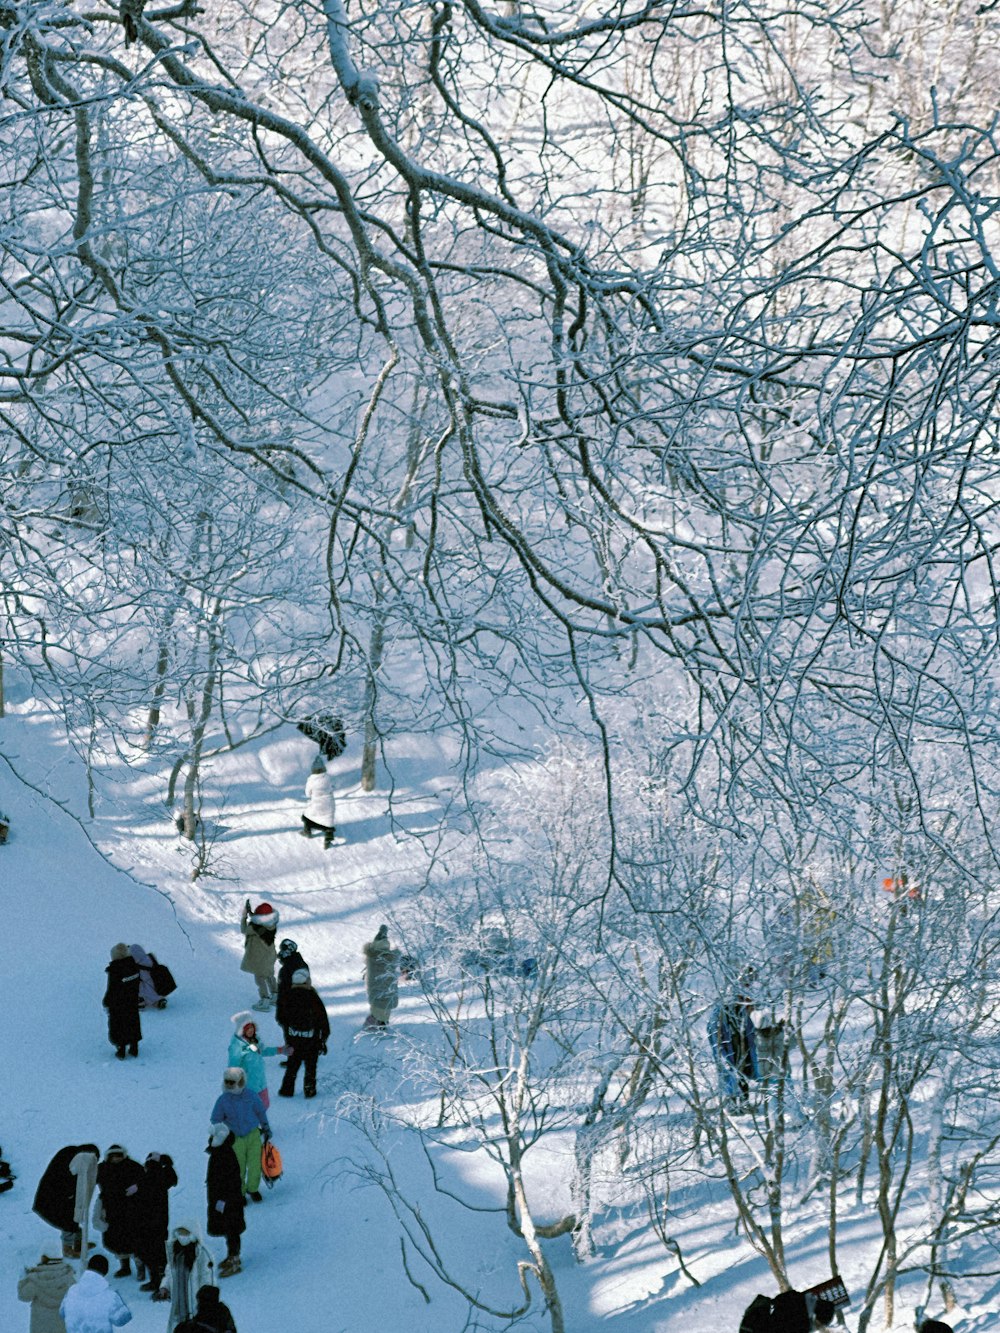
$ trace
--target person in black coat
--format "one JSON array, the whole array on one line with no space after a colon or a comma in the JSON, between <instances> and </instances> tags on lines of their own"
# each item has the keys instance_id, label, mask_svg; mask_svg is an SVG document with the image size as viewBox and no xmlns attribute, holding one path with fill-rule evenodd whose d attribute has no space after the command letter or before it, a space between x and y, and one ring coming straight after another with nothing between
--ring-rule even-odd
<instances>
[{"instance_id":1,"label":"person in black coat","mask_svg":"<svg viewBox=\"0 0 1000 1333\"><path fill-rule=\"evenodd\" d=\"M142 1166L128 1156L126 1149L118 1145L111 1145L97 1171L97 1183L106 1224L103 1243L105 1249L119 1258L120 1268L113 1274L116 1278L131 1275L130 1256L139 1254L140 1240L140 1192L145 1182L145 1174Z\"/></svg>"},{"instance_id":2,"label":"person in black coat","mask_svg":"<svg viewBox=\"0 0 1000 1333\"><path fill-rule=\"evenodd\" d=\"M283 1011L285 1022L286 1043L290 1048L285 1074L278 1094L285 1097L293 1097L299 1068L304 1065L304 1094L308 1099L316 1094L317 1063L320 1054L326 1054L326 1043L330 1034L329 1020L324 1003L312 986L308 969L302 967L292 975L292 984Z\"/></svg>"},{"instance_id":3,"label":"person in black coat","mask_svg":"<svg viewBox=\"0 0 1000 1333\"><path fill-rule=\"evenodd\" d=\"M196 1295L197 1307L194 1315L177 1326L173 1333L237 1333L236 1326L229 1308L219 1300L219 1289L214 1286L207 1285L200 1287Z\"/></svg>"},{"instance_id":4,"label":"person in black coat","mask_svg":"<svg viewBox=\"0 0 1000 1333\"><path fill-rule=\"evenodd\" d=\"M277 995L275 1011L275 1017L279 1026L285 1029L284 1010L292 984L292 978L296 972L308 967L300 953L296 941L289 939L283 939L280 944L278 952L279 965L277 980Z\"/></svg>"},{"instance_id":5,"label":"person in black coat","mask_svg":"<svg viewBox=\"0 0 1000 1333\"><path fill-rule=\"evenodd\" d=\"M61 1231L66 1252L71 1252L75 1243L77 1256L79 1253L81 1227L78 1212L79 1175L71 1168L79 1153L98 1160L100 1154L99 1147L91 1144L65 1146L54 1155L40 1178L33 1203L33 1210L42 1220ZM80 1202L81 1209L80 1219L85 1216L89 1203L89 1194L84 1187L84 1196ZM89 1189L93 1189L93 1174L90 1175ZM92 1173L95 1164L93 1160L88 1166Z\"/></svg>"},{"instance_id":6,"label":"person in black coat","mask_svg":"<svg viewBox=\"0 0 1000 1333\"><path fill-rule=\"evenodd\" d=\"M169 1155L153 1152L148 1155L143 1168L144 1178L139 1188L138 1201L136 1256L139 1262L147 1271L148 1279L139 1289L151 1292L154 1300L169 1299L169 1294L162 1285L167 1265L166 1246L169 1224L169 1208L168 1193L178 1182L172 1160Z\"/></svg>"},{"instance_id":7,"label":"person in black coat","mask_svg":"<svg viewBox=\"0 0 1000 1333\"><path fill-rule=\"evenodd\" d=\"M242 1172L233 1147L235 1136L225 1124L213 1124L207 1149L209 1160L206 1177L207 1201L207 1231L210 1236L225 1237L227 1251L226 1257L219 1266L219 1274L222 1278L241 1272L241 1235L245 1229Z\"/></svg>"},{"instance_id":8,"label":"person in black coat","mask_svg":"<svg viewBox=\"0 0 1000 1333\"><path fill-rule=\"evenodd\" d=\"M140 982L140 970L125 944L120 942L111 949L111 963L106 969L108 979L103 1003L108 1015L109 1040L115 1048L116 1058L124 1060L128 1048L128 1055L138 1057L138 1044L142 1037L139 1014Z\"/></svg>"}]
</instances>

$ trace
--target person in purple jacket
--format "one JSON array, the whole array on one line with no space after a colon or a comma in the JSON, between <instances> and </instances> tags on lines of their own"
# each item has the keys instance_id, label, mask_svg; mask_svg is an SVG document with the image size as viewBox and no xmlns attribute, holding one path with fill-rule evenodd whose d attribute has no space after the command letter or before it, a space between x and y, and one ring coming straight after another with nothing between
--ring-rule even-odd
<instances>
[{"instance_id":1,"label":"person in purple jacket","mask_svg":"<svg viewBox=\"0 0 1000 1333\"><path fill-rule=\"evenodd\" d=\"M211 1115L211 1123L228 1125L234 1136L233 1150L239 1163L244 1193L254 1202L262 1202L262 1197L259 1188L261 1176L261 1144L270 1140L271 1131L264 1106L259 1096L247 1088L245 1070L237 1067L228 1067L224 1072L222 1093L216 1102Z\"/></svg>"}]
</instances>

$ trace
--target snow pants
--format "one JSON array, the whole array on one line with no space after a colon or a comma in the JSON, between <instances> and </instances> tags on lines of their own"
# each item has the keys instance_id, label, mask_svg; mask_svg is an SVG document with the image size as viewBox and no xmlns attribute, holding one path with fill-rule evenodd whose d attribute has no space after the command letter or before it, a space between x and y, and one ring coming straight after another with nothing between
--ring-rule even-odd
<instances>
[{"instance_id":1,"label":"snow pants","mask_svg":"<svg viewBox=\"0 0 1000 1333\"><path fill-rule=\"evenodd\" d=\"M252 1193L259 1190L261 1175L261 1136L259 1128L255 1127L250 1133L234 1139L233 1148L239 1164L244 1193Z\"/></svg>"}]
</instances>

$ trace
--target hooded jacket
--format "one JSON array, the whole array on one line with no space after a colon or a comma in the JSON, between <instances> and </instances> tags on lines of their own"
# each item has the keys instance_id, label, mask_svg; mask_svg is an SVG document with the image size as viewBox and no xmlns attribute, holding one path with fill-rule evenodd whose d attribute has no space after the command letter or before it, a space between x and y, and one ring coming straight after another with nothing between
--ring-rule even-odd
<instances>
[{"instance_id":1,"label":"hooded jacket","mask_svg":"<svg viewBox=\"0 0 1000 1333\"><path fill-rule=\"evenodd\" d=\"M229 1127L237 1138L241 1138L258 1128L270 1133L270 1128L265 1110L259 1096L247 1087L238 1092L226 1090L216 1101L210 1119L213 1124L223 1123Z\"/></svg>"},{"instance_id":2,"label":"hooded jacket","mask_svg":"<svg viewBox=\"0 0 1000 1333\"><path fill-rule=\"evenodd\" d=\"M392 1011L398 1004L397 966L400 952L391 948L387 938L377 936L374 940L364 945L367 994L372 1015L378 1021L387 1022Z\"/></svg>"},{"instance_id":3,"label":"hooded jacket","mask_svg":"<svg viewBox=\"0 0 1000 1333\"><path fill-rule=\"evenodd\" d=\"M80 1277L78 1282L68 1290L60 1306L60 1314L65 1324L66 1333L110 1333L132 1320L132 1315L122 1299L110 1286L106 1279L95 1271L87 1269Z\"/></svg>"},{"instance_id":4,"label":"hooded jacket","mask_svg":"<svg viewBox=\"0 0 1000 1333\"><path fill-rule=\"evenodd\" d=\"M31 1302L31 1311L29 1333L65 1333L65 1326L59 1312L61 1303L68 1290L75 1283L76 1275L71 1265L63 1260L43 1259L38 1264L26 1268L18 1283L17 1294L20 1301Z\"/></svg>"},{"instance_id":5,"label":"hooded jacket","mask_svg":"<svg viewBox=\"0 0 1000 1333\"><path fill-rule=\"evenodd\" d=\"M210 1254L203 1242L196 1224L192 1220L174 1227L167 1245L168 1269L167 1283L171 1297L167 1323L167 1333L172 1333L178 1324L191 1317L195 1309L197 1290L211 1281L213 1262Z\"/></svg>"},{"instance_id":6,"label":"hooded jacket","mask_svg":"<svg viewBox=\"0 0 1000 1333\"><path fill-rule=\"evenodd\" d=\"M242 1037L240 1028L231 1038L228 1051L228 1063L230 1067L242 1068L246 1075L246 1084L250 1091L258 1095L267 1087L267 1075L263 1058L278 1055L278 1048L274 1046L265 1046L260 1043L259 1037L255 1036L252 1040ZM246 1015L240 1015L235 1018L251 1021Z\"/></svg>"}]
</instances>

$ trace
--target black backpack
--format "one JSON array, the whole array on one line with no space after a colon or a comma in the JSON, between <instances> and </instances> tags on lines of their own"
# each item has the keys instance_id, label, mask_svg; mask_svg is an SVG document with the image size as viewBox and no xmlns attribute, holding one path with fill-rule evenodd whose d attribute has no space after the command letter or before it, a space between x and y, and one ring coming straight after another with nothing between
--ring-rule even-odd
<instances>
[{"instance_id":1,"label":"black backpack","mask_svg":"<svg viewBox=\"0 0 1000 1333\"><path fill-rule=\"evenodd\" d=\"M152 964L150 971L150 979L155 990L161 998L167 997L177 989L176 983L168 967L158 961L154 954L149 954Z\"/></svg>"},{"instance_id":2,"label":"black backpack","mask_svg":"<svg viewBox=\"0 0 1000 1333\"><path fill-rule=\"evenodd\" d=\"M772 1326L772 1299L758 1293L744 1312L739 1327L739 1333L768 1333Z\"/></svg>"}]
</instances>

